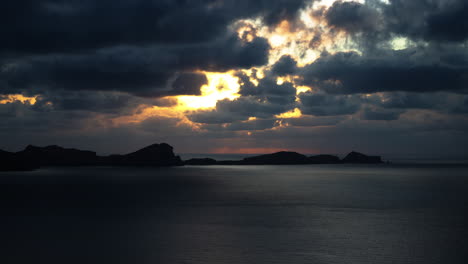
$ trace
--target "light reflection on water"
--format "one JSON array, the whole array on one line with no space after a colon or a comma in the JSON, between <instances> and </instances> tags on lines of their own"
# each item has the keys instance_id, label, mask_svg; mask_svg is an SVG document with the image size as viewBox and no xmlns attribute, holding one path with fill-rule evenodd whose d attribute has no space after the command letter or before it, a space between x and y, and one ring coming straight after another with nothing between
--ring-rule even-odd
<instances>
[{"instance_id":1,"label":"light reflection on water","mask_svg":"<svg viewBox=\"0 0 468 264\"><path fill-rule=\"evenodd\" d=\"M33 172L0 174L1 216L0 262L6 263L272 263L466 263L465 242L468 229L468 168L461 166L399 166L304 165L300 166L226 166L163 168L48 168Z\"/></svg>"}]
</instances>

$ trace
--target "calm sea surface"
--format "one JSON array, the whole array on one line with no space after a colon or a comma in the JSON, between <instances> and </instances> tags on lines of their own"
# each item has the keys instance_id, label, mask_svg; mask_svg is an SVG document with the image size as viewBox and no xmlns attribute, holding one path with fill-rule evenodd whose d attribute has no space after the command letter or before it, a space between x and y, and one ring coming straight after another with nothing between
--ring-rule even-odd
<instances>
[{"instance_id":1,"label":"calm sea surface","mask_svg":"<svg viewBox=\"0 0 468 264\"><path fill-rule=\"evenodd\" d=\"M359 165L303 165L299 166L228 166L161 168L46 168L33 172L0 173L0 263L75 263L79 264L92 263L197 263L210 264L239 263L357 263L412 263L468 263L468 166Z\"/></svg>"}]
</instances>

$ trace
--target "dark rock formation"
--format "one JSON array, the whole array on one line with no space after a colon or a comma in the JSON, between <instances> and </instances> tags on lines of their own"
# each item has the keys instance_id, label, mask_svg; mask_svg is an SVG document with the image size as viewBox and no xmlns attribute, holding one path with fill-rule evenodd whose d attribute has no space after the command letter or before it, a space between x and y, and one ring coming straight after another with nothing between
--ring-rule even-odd
<instances>
[{"instance_id":1,"label":"dark rock formation","mask_svg":"<svg viewBox=\"0 0 468 264\"><path fill-rule=\"evenodd\" d=\"M28 145L24 150L16 153L21 160L30 162L38 164L41 166L76 166L93 165L97 163L97 156L95 152L90 151L86 151L74 149L68 149L60 147L55 145L43 147Z\"/></svg>"},{"instance_id":2,"label":"dark rock formation","mask_svg":"<svg viewBox=\"0 0 468 264\"><path fill-rule=\"evenodd\" d=\"M183 163L179 156L175 156L172 147L165 143L148 146L135 152L124 155L112 155L104 157L97 156L95 152L63 148L59 146L54 146L40 147L29 145L22 151L15 153L8 152L0 150L0 171L12 170L31 170L36 169L42 166L130 166L181 166Z\"/></svg>"},{"instance_id":3,"label":"dark rock formation","mask_svg":"<svg viewBox=\"0 0 468 264\"><path fill-rule=\"evenodd\" d=\"M336 164L341 163L341 161L337 156L329 155L317 155L315 156L310 156L308 159L310 164Z\"/></svg>"},{"instance_id":4,"label":"dark rock formation","mask_svg":"<svg viewBox=\"0 0 468 264\"><path fill-rule=\"evenodd\" d=\"M0 150L0 171L28 171L36 169L39 167L39 164L37 163L22 159L17 153L8 152L6 151Z\"/></svg>"},{"instance_id":5,"label":"dark rock formation","mask_svg":"<svg viewBox=\"0 0 468 264\"><path fill-rule=\"evenodd\" d=\"M356 152L352 151L354 152L349 153L342 161L344 163L364 163L371 164L382 163L381 157L379 156L368 156L364 154Z\"/></svg>"},{"instance_id":6,"label":"dark rock formation","mask_svg":"<svg viewBox=\"0 0 468 264\"><path fill-rule=\"evenodd\" d=\"M190 159L184 162L185 165L216 165L217 163L217 161L213 159L209 158L192 158L194 159Z\"/></svg>"},{"instance_id":7,"label":"dark rock formation","mask_svg":"<svg viewBox=\"0 0 468 264\"><path fill-rule=\"evenodd\" d=\"M368 156L354 151L350 153L342 160L335 156L331 155L318 155L309 157L295 152L289 152L285 151L245 158L242 160L217 161L210 158L205 158L191 159L184 162L178 156L174 155L172 147L164 142L160 144L154 144L134 152L124 155L112 155L103 157L97 156L95 152L63 148L59 146L54 146L40 147L29 145L22 151L14 153L0 150L0 171L31 170L44 166L181 166L185 164L190 165L280 165L307 164L326 164L349 163L382 163L381 156Z\"/></svg>"},{"instance_id":8,"label":"dark rock formation","mask_svg":"<svg viewBox=\"0 0 468 264\"><path fill-rule=\"evenodd\" d=\"M245 158L239 163L246 165L277 165L300 164L306 164L310 161L306 156L295 152L282 151L276 153L257 156Z\"/></svg>"},{"instance_id":9,"label":"dark rock formation","mask_svg":"<svg viewBox=\"0 0 468 264\"><path fill-rule=\"evenodd\" d=\"M174 155L172 146L165 143L159 144L154 144L139 150L135 152L124 155L112 155L108 157L110 165L121 166L179 166L183 165L183 163L179 156Z\"/></svg>"}]
</instances>

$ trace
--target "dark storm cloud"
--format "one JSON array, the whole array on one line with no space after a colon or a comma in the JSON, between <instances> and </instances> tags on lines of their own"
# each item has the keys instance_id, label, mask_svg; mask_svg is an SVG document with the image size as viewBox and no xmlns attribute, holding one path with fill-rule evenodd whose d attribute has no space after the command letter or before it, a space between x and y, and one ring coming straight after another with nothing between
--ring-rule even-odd
<instances>
[{"instance_id":1,"label":"dark storm cloud","mask_svg":"<svg viewBox=\"0 0 468 264\"><path fill-rule=\"evenodd\" d=\"M265 39L257 38L249 43L244 43L231 33L223 38L212 43L180 47L153 46L147 47L124 46L100 50L84 54L66 54L39 56L10 62L0 73L2 89L0 93L13 93L26 92L33 89L36 94L48 90L82 90L105 91L119 91L126 92L141 96L192 95L200 95L199 84L206 84L206 78L199 74L188 73L184 71L202 70L223 71L228 69L249 67L266 63L269 45ZM173 77L177 77L174 83L169 82ZM192 85L187 84L191 81Z\"/></svg>"},{"instance_id":2,"label":"dark storm cloud","mask_svg":"<svg viewBox=\"0 0 468 264\"><path fill-rule=\"evenodd\" d=\"M292 57L288 55L284 55L273 65L272 69L272 73L277 75L280 76L284 76L288 75L293 74L297 71L297 63Z\"/></svg>"},{"instance_id":3,"label":"dark storm cloud","mask_svg":"<svg viewBox=\"0 0 468 264\"><path fill-rule=\"evenodd\" d=\"M14 52L44 52L71 51L125 44L145 44L157 42L197 42L211 39L221 32L229 19L218 14L219 10L208 8L209 2L195 1L112 1L108 0L100 1L87 0L81 1L40 1L22 0L3 4L1 15L2 32L6 32L4 40L0 45L2 50ZM181 15L185 18L180 20Z\"/></svg>"},{"instance_id":4,"label":"dark storm cloud","mask_svg":"<svg viewBox=\"0 0 468 264\"><path fill-rule=\"evenodd\" d=\"M431 0L417 0L413 1L397 0L391 0L389 5L385 5L383 9L383 14L387 23L388 30L397 34L407 35L412 38L419 38L428 41L455 42L465 41L468 37L468 22L465 17L468 17L468 3L464 0L450 0L452 1L439 0L435 1Z\"/></svg>"},{"instance_id":5,"label":"dark storm cloud","mask_svg":"<svg viewBox=\"0 0 468 264\"><path fill-rule=\"evenodd\" d=\"M0 104L0 116L2 116L0 124L0 132L20 137L20 134L33 134L38 133L37 135L50 133L51 134L61 131L80 131L86 127L86 121L89 125L94 126L90 121L95 117L94 113L86 111L53 111L44 107L32 106L28 104L23 104L19 102L12 102L14 103Z\"/></svg>"},{"instance_id":6,"label":"dark storm cloud","mask_svg":"<svg viewBox=\"0 0 468 264\"><path fill-rule=\"evenodd\" d=\"M256 38L251 42L245 44L229 26L238 19L260 17L269 25L277 24L284 19L294 19L299 9L305 6L304 0L285 1L281 0L268 1L200 0L195 1L143 0L98 1L90 0L45 0L41 1L22 0L8 2L0 4L0 30L2 34L0 45L0 93L5 94L13 93L32 94L44 93L50 90L120 91L140 96L158 97L168 95L200 95L199 85L206 83L201 76L190 85L188 80L182 81L176 77L200 70L221 71L264 65L268 60L269 45L267 39Z\"/></svg>"},{"instance_id":7,"label":"dark storm cloud","mask_svg":"<svg viewBox=\"0 0 468 264\"><path fill-rule=\"evenodd\" d=\"M459 114L468 114L468 97L464 99L462 103L456 106L452 109L452 113Z\"/></svg>"},{"instance_id":8,"label":"dark storm cloud","mask_svg":"<svg viewBox=\"0 0 468 264\"><path fill-rule=\"evenodd\" d=\"M199 111L188 116L191 121L199 123L212 124L233 123L231 122L248 120L249 117L270 118L273 116L290 110L291 105L286 105L265 101L261 101L257 96L243 96L231 101L226 99L217 102L216 109L205 111Z\"/></svg>"},{"instance_id":9,"label":"dark storm cloud","mask_svg":"<svg viewBox=\"0 0 468 264\"><path fill-rule=\"evenodd\" d=\"M386 93L382 101L380 98L376 104L380 105L385 108L408 109L426 109L435 108L439 103L441 98L441 94L430 94L410 93L396 92L394 93Z\"/></svg>"},{"instance_id":10,"label":"dark storm cloud","mask_svg":"<svg viewBox=\"0 0 468 264\"><path fill-rule=\"evenodd\" d=\"M242 121L233 121L232 123L224 124L202 124L202 128L207 130L211 132L236 131L259 131L273 128L278 121L275 119L254 119L256 120Z\"/></svg>"},{"instance_id":11,"label":"dark storm cloud","mask_svg":"<svg viewBox=\"0 0 468 264\"><path fill-rule=\"evenodd\" d=\"M368 1L364 4L353 2L335 2L331 8L325 13L325 17L328 21L329 25L337 29L341 29L353 34L364 33L358 37L365 37L366 41L373 42L384 39L388 39L392 36L405 36L415 40L422 40L430 42L462 42L468 38L468 23L466 19L468 15L468 3L463 0L453 0L449 1L441 0L416 0L412 1L400 0L391 0L388 5L378 1Z\"/></svg>"},{"instance_id":12,"label":"dark storm cloud","mask_svg":"<svg viewBox=\"0 0 468 264\"><path fill-rule=\"evenodd\" d=\"M331 126L335 126L347 118L343 116L318 116L320 117L314 116L303 116L299 118L296 118L284 119L289 125L299 127L306 127Z\"/></svg>"},{"instance_id":13,"label":"dark storm cloud","mask_svg":"<svg viewBox=\"0 0 468 264\"><path fill-rule=\"evenodd\" d=\"M3 40L0 44L0 52L23 53L44 53L67 52L86 49L92 49L120 45L143 45L160 43L164 44L197 43L211 41L224 34L227 26L237 19L262 16L267 24L273 24L285 19L292 19L300 8L304 6L304 0L285 1L281 0L256 1L244 0L228 0L224 1L210 0L181 1L163 0L102 0L98 1L90 0L21 0L2 3L0 7L0 30Z\"/></svg>"},{"instance_id":14,"label":"dark storm cloud","mask_svg":"<svg viewBox=\"0 0 468 264\"><path fill-rule=\"evenodd\" d=\"M442 61L438 54L419 52L410 49L402 51L387 51L376 55L370 54L361 55L355 52L339 52L335 54L325 54L314 62L301 70L305 84L318 88L329 93L340 94L367 93L390 91L409 91L420 92L443 91L466 92L468 87L468 65L451 64L448 60ZM466 57L466 54L459 53L461 57Z\"/></svg>"},{"instance_id":15,"label":"dark storm cloud","mask_svg":"<svg viewBox=\"0 0 468 264\"><path fill-rule=\"evenodd\" d=\"M293 84L289 82L285 82L281 84L277 84L275 77L268 72L264 78L259 80L258 86L254 85L247 77L243 72L236 75L240 77L242 82L239 93L243 96L254 96L258 101L276 104L285 106L289 105L293 105L295 101L296 89Z\"/></svg>"},{"instance_id":16,"label":"dark storm cloud","mask_svg":"<svg viewBox=\"0 0 468 264\"><path fill-rule=\"evenodd\" d=\"M173 89L173 93L177 95L179 94L196 95L201 95L200 88L201 86L206 84L208 83L208 79L207 78L204 74L196 73L184 73L180 75L176 78L176 79L172 85Z\"/></svg>"},{"instance_id":17,"label":"dark storm cloud","mask_svg":"<svg viewBox=\"0 0 468 264\"><path fill-rule=\"evenodd\" d=\"M308 93L303 93L299 96L301 103L300 108L303 114L309 115L320 116L329 116L348 115L356 113L360 109L362 102L361 98L359 96L351 95L334 95L306 92Z\"/></svg>"},{"instance_id":18,"label":"dark storm cloud","mask_svg":"<svg viewBox=\"0 0 468 264\"><path fill-rule=\"evenodd\" d=\"M361 4L357 2L336 2L325 12L325 17L329 25L338 29L342 29L352 33L366 31L374 31L379 24L379 14L377 10L370 7L366 5Z\"/></svg>"},{"instance_id":19,"label":"dark storm cloud","mask_svg":"<svg viewBox=\"0 0 468 264\"><path fill-rule=\"evenodd\" d=\"M383 108L396 110L419 109L433 110L441 113L454 114L459 114L466 113L468 99L468 95L464 94L457 94L445 92L427 93L396 92L395 92L391 93L386 93L375 96L368 97L366 101L368 104Z\"/></svg>"},{"instance_id":20,"label":"dark storm cloud","mask_svg":"<svg viewBox=\"0 0 468 264\"><path fill-rule=\"evenodd\" d=\"M231 32L223 38L211 43L191 46L184 46L170 49L174 54L178 55L176 64L178 67L182 67L190 69L198 69L210 71L225 71L242 68L249 68L255 66L260 66L265 65L268 61L270 46L267 39L259 37L256 37L253 41L246 43L242 42L237 36L236 33Z\"/></svg>"},{"instance_id":21,"label":"dark storm cloud","mask_svg":"<svg viewBox=\"0 0 468 264\"><path fill-rule=\"evenodd\" d=\"M37 98L36 103L32 108L37 111L51 110L66 111L84 111L121 114L128 113L137 107L142 104L150 104L150 101L124 93L112 92L93 92L85 91L87 92L79 91L78 92L72 91L57 91L59 92L47 93L42 95Z\"/></svg>"},{"instance_id":22,"label":"dark storm cloud","mask_svg":"<svg viewBox=\"0 0 468 264\"><path fill-rule=\"evenodd\" d=\"M380 120L389 121L398 120L399 117L402 113L402 111L395 110L379 109L373 109L369 107L365 107L362 112L361 119L366 120Z\"/></svg>"}]
</instances>

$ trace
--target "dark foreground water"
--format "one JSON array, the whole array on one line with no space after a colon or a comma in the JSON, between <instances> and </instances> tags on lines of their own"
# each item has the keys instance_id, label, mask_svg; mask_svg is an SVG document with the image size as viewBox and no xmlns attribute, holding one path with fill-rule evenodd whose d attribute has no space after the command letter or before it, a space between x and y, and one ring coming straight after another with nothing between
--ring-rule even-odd
<instances>
[{"instance_id":1,"label":"dark foreground water","mask_svg":"<svg viewBox=\"0 0 468 264\"><path fill-rule=\"evenodd\" d=\"M355 166L341 165L321 166L300 166L240 166L188 167L159 169L149 168L47 168L35 172L0 173L0 263L133 263L202 263L206 264L243 263L376 263L468 263L468 168L457 166Z\"/></svg>"}]
</instances>

